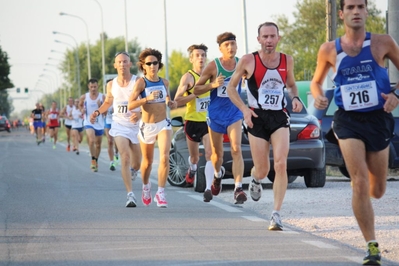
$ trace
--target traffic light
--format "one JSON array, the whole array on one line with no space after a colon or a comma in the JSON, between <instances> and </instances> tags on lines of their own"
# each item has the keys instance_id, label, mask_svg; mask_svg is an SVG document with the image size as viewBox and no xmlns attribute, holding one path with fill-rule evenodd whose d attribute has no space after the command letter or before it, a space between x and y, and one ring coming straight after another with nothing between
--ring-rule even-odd
<instances>
[{"instance_id":1,"label":"traffic light","mask_svg":"<svg viewBox=\"0 0 399 266\"><path fill-rule=\"evenodd\" d=\"M24 92L27 93L29 92L28 88L25 88Z\"/></svg>"},{"instance_id":2,"label":"traffic light","mask_svg":"<svg viewBox=\"0 0 399 266\"><path fill-rule=\"evenodd\" d=\"M20 93L20 88L17 88L16 91L18 93Z\"/></svg>"}]
</instances>

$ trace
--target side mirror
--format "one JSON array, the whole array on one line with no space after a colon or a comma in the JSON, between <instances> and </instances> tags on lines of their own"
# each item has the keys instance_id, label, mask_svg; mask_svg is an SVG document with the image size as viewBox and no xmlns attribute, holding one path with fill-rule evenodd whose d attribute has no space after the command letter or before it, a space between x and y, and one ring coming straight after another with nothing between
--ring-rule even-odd
<instances>
[{"instance_id":1,"label":"side mirror","mask_svg":"<svg viewBox=\"0 0 399 266\"><path fill-rule=\"evenodd\" d=\"M183 120L184 119L180 116L176 116L178 117L175 117L171 119L171 123L172 127L182 127L184 125Z\"/></svg>"}]
</instances>

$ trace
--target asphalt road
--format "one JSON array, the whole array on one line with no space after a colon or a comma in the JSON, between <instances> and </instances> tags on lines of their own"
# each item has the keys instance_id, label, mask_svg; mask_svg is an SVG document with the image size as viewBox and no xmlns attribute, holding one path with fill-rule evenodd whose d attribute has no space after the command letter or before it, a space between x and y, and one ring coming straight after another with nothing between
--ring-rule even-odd
<instances>
[{"instance_id":1,"label":"asphalt road","mask_svg":"<svg viewBox=\"0 0 399 266\"><path fill-rule=\"evenodd\" d=\"M119 169L113 172L109 171L106 150L102 152L99 164L99 172L93 173L90 169L90 158L86 149L82 149L80 155L65 151L65 145L60 143L54 151L48 142L39 146L35 142L35 138L23 130L10 133L0 132L0 265L204 265L359 265L365 252L308 233L287 227L281 232L272 232L267 230L268 222L264 217L251 210L245 209L218 198L209 203L202 202L202 195L190 189L167 186L166 190L169 206L165 209L158 208L154 203L147 208L138 200L138 208L125 208L126 196ZM139 200L141 196L141 178L133 182L133 190ZM153 185L153 195L157 186L155 171L157 164L155 160L151 181Z\"/></svg>"}]
</instances>

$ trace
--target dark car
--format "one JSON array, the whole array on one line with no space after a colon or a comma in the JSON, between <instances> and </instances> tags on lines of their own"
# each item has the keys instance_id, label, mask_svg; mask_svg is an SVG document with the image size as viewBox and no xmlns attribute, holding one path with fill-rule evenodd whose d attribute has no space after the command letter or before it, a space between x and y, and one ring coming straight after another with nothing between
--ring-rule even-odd
<instances>
[{"instance_id":1,"label":"dark car","mask_svg":"<svg viewBox=\"0 0 399 266\"><path fill-rule=\"evenodd\" d=\"M287 163L288 182L293 182L299 176L304 176L306 187L324 187L326 177L325 164L325 154L324 143L321 138L319 124L318 120L313 116L308 114L305 106L300 113L291 113L290 148ZM188 168L188 151L186 141L186 137L182 127L176 131L172 141L172 147L170 153L170 169L168 178L168 182L174 186L186 186L185 176ZM241 148L244 161L244 176L249 176L253 165L248 138L244 125L242 128L242 143ZM198 168L194 184L195 191L202 192L205 190L206 184L204 171L206 162L204 154L204 147L200 144L200 159L198 163ZM230 149L229 139L225 135L223 147L224 149L223 166L226 170L224 178L233 178L232 173L232 159ZM273 165L274 164L272 150L271 148L270 155L270 171L268 175L268 179L273 182L275 175ZM181 117L172 119L172 125L183 127L183 121ZM292 111L291 98L287 96L288 102L287 109ZM241 98L246 102L247 98L245 90L241 94Z\"/></svg>"},{"instance_id":2,"label":"dark car","mask_svg":"<svg viewBox=\"0 0 399 266\"><path fill-rule=\"evenodd\" d=\"M0 131L8 131L10 134L11 130L11 125L9 121L6 116L0 116Z\"/></svg>"},{"instance_id":3,"label":"dark car","mask_svg":"<svg viewBox=\"0 0 399 266\"><path fill-rule=\"evenodd\" d=\"M319 121L321 126L322 136L325 143L326 152L325 157L326 161L326 165L332 166L336 166L344 176L349 177L349 174L346 168L344 160L337 142L331 134L331 127L334 113L338 108L335 103L333 99L334 93L334 89L328 89L324 90L324 95L328 98L329 104L328 108L321 110L314 107L313 103L310 104L308 108L309 113L315 116ZM395 120L394 137L391 139L389 151L389 169L395 169L399 168L399 108L396 108L392 113ZM329 132L330 131L330 134L326 134Z\"/></svg>"}]
</instances>

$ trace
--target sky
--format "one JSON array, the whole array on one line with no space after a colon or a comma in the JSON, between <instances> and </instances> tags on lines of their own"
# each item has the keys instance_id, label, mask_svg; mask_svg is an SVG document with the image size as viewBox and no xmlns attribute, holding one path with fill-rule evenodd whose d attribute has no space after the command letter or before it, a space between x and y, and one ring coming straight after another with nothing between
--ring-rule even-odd
<instances>
[{"instance_id":1,"label":"sky","mask_svg":"<svg viewBox=\"0 0 399 266\"><path fill-rule=\"evenodd\" d=\"M3 51L7 52L11 69L10 79L16 87L9 90L9 94L13 101L16 113L27 108L33 108L35 102L44 92L49 93L51 89L46 83L61 83L62 75L56 66L63 58L63 54L70 46L54 42L57 40L74 45L74 39L64 35L54 35L53 31L61 32L72 36L78 44L89 42L93 44L99 40L103 25L104 31L109 38L122 37L126 34L128 40L137 39L142 48L149 47L157 49L165 53L167 43L167 49L169 53L174 50L185 52L188 46L195 43L205 43L208 47L208 58L213 58L219 56L218 46L216 42L216 35L231 30L237 37L238 50L237 57L260 48L256 39L258 25L266 21L275 21L276 16L285 14L293 23L293 14L297 0L245 0L247 37L247 49L245 49L243 5L244 0L102 0L0 0L0 45ZM374 0L378 9L385 12L388 0ZM16 88L26 88L30 89L30 94L16 93ZM61 11L81 18L59 15ZM167 37L165 42L165 12L166 18ZM52 49L61 53L51 52Z\"/></svg>"}]
</instances>

